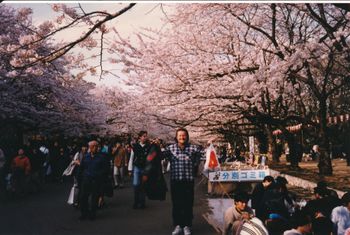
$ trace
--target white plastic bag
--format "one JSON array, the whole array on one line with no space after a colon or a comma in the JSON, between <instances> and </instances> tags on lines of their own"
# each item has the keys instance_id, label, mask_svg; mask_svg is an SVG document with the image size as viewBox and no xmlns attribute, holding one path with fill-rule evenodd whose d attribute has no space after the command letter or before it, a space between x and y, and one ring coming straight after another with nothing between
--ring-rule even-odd
<instances>
[{"instance_id":1,"label":"white plastic bag","mask_svg":"<svg viewBox=\"0 0 350 235\"><path fill-rule=\"evenodd\" d=\"M71 189L68 199L67 203L70 205L73 205L74 203L74 198L76 187L73 186Z\"/></svg>"},{"instance_id":2,"label":"white plastic bag","mask_svg":"<svg viewBox=\"0 0 350 235\"><path fill-rule=\"evenodd\" d=\"M72 174L74 170L76 165L75 165L74 161L72 161L65 170L62 175L64 176L68 176L72 175Z\"/></svg>"},{"instance_id":3,"label":"white plastic bag","mask_svg":"<svg viewBox=\"0 0 350 235\"><path fill-rule=\"evenodd\" d=\"M75 187L72 187L69 195L67 203L70 205L73 205L74 203L74 191Z\"/></svg>"},{"instance_id":4,"label":"white plastic bag","mask_svg":"<svg viewBox=\"0 0 350 235\"><path fill-rule=\"evenodd\" d=\"M131 153L131 154L128 164L128 170L130 173L133 169L134 154L133 150Z\"/></svg>"}]
</instances>

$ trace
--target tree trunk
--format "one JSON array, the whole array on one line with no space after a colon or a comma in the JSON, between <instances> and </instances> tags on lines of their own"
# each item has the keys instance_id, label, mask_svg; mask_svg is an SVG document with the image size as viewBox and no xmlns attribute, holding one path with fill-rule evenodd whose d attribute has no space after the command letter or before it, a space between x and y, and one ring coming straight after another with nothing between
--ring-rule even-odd
<instances>
[{"instance_id":1,"label":"tree trunk","mask_svg":"<svg viewBox=\"0 0 350 235\"><path fill-rule=\"evenodd\" d=\"M332 163L330 155L328 149L323 146L321 147L320 145L320 154L318 166L319 172L320 175L329 176L333 174Z\"/></svg>"},{"instance_id":2,"label":"tree trunk","mask_svg":"<svg viewBox=\"0 0 350 235\"><path fill-rule=\"evenodd\" d=\"M296 140L292 133L286 132L288 133L284 133L285 137L289 147L289 156L291 164L291 168L299 168L299 158L300 152L299 145Z\"/></svg>"},{"instance_id":3,"label":"tree trunk","mask_svg":"<svg viewBox=\"0 0 350 235\"><path fill-rule=\"evenodd\" d=\"M318 166L320 176L321 175L332 175L333 172L331 159L330 152L329 138L328 135L327 119L326 115L327 115L326 101L322 101L324 102L320 102L320 108L319 115L320 125L318 137L319 137L320 156Z\"/></svg>"},{"instance_id":4,"label":"tree trunk","mask_svg":"<svg viewBox=\"0 0 350 235\"><path fill-rule=\"evenodd\" d=\"M272 156L272 161L275 163L279 162L279 158L278 154L276 150L277 150L276 145L276 140L272 133L273 133L272 128L269 126L268 125L265 129L267 134L268 146L268 155L271 156Z\"/></svg>"}]
</instances>

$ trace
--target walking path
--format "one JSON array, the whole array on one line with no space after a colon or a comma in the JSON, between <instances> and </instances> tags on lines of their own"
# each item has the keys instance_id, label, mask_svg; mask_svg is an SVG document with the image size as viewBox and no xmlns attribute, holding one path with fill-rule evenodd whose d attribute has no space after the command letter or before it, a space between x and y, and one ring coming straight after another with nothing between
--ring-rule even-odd
<instances>
[{"instance_id":1,"label":"walking path","mask_svg":"<svg viewBox=\"0 0 350 235\"><path fill-rule=\"evenodd\" d=\"M88 235L92 234L97 235L101 234L136 235L170 235L173 228L171 217L171 208L170 193L168 192L166 201L162 202L158 201L147 201L147 208L143 210L132 210L133 191L129 181L127 187L122 189L116 189L114 197L106 199L107 207L98 211L96 221L78 221L79 211L70 206L66 203L72 182L68 182L63 184L51 184L45 185L45 191L36 194L28 195L23 198L13 199L9 199L0 201L0 234L4 234L8 235L15 234L38 235L42 234L59 235ZM202 215L208 210L206 196L206 185L198 184L201 178L198 178L195 193L194 218L193 225L193 234L204 235L211 235L216 234L214 230L205 220Z\"/></svg>"},{"instance_id":2,"label":"walking path","mask_svg":"<svg viewBox=\"0 0 350 235\"><path fill-rule=\"evenodd\" d=\"M115 234L122 235L164 235L171 234L172 229L170 192L167 195L167 200L163 202L155 201L148 201L146 210L135 210L131 209L133 197L132 188L129 181L127 188L121 189L116 189L114 197L106 199L107 203L107 207L98 212L96 221L78 221L79 211L68 205L66 202L72 183L68 182L62 184L46 184L43 191L35 194L28 195L23 198L12 198L4 200L0 200L0 234L4 234L8 235L15 234L32 234L38 235L42 234L63 235ZM207 185L198 178L196 183L194 213L194 234L203 235L212 235L218 233L211 227L203 216L214 209L219 221L225 209L232 203L232 199L225 199L221 202L208 199L206 194L207 190ZM301 162L301 171L289 171L282 159L282 163L272 168L281 172L302 179L297 179L289 178L290 183L297 182L302 183L298 186L309 188L305 190L295 187L289 188L293 191L297 191L299 195L307 191L309 195L316 182L323 179L317 175L317 162ZM343 191L349 190L350 184L350 167L347 167L345 161L338 159L333 160L334 176L322 178L328 182L331 187Z\"/></svg>"}]
</instances>

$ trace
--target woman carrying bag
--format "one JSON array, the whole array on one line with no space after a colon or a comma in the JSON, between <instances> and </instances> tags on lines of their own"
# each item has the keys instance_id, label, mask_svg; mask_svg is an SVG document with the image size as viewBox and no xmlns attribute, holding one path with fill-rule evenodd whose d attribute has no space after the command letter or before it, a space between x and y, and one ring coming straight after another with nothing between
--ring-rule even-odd
<instances>
[{"instance_id":1,"label":"woman carrying bag","mask_svg":"<svg viewBox=\"0 0 350 235\"><path fill-rule=\"evenodd\" d=\"M77 152L74 157L72 161L64 172L63 175L67 176L72 175L73 175L74 182L72 187L70 193L67 203L76 207L78 207L80 194L79 193L79 183L77 173L78 173L78 169L83 158L87 152L87 148L86 146L82 146L80 151Z\"/></svg>"}]
</instances>

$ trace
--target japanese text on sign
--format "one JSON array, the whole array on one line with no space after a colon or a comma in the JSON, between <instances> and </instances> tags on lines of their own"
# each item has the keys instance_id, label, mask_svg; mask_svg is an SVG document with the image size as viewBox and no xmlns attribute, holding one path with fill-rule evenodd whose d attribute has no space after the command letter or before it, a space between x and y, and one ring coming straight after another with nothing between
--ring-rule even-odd
<instances>
[{"instance_id":1,"label":"japanese text on sign","mask_svg":"<svg viewBox=\"0 0 350 235\"><path fill-rule=\"evenodd\" d=\"M222 171L210 172L209 175L209 181L214 182L227 182L234 181L238 182L243 181L261 181L265 178L264 177L270 174L269 170L244 170L240 171Z\"/></svg>"}]
</instances>

